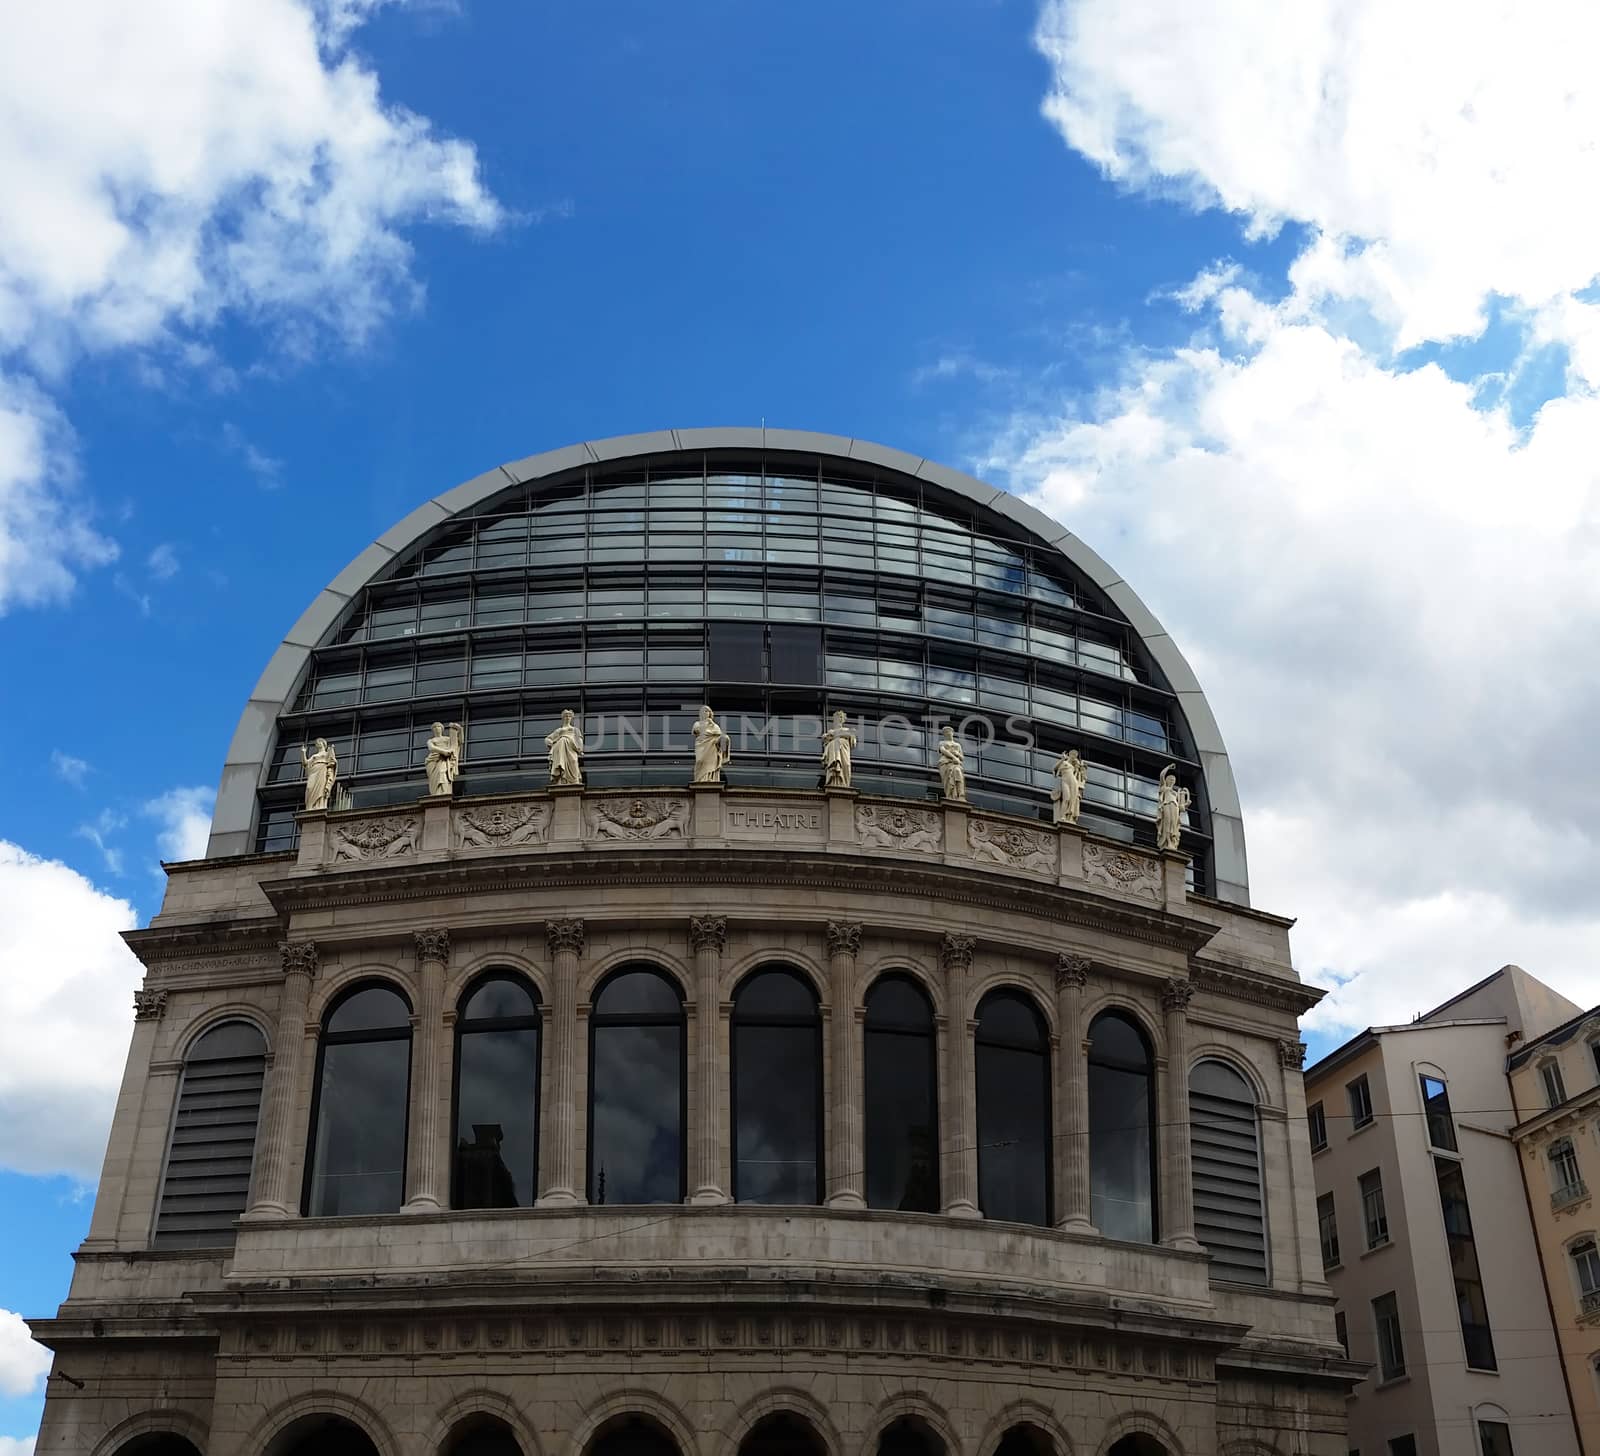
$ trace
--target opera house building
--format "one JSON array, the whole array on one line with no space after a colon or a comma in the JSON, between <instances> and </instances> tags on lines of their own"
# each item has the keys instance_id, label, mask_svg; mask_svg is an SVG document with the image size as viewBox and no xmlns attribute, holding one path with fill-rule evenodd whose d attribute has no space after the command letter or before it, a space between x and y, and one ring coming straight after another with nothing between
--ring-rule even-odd
<instances>
[{"instance_id":1,"label":"opera house building","mask_svg":"<svg viewBox=\"0 0 1600 1456\"><path fill-rule=\"evenodd\" d=\"M162 912L128 939L147 970L95 1208L66 1303L32 1329L55 1353L39 1456L1345 1456L1344 1396L1363 1369L1343 1357L1319 1251L1296 1018L1318 999L1290 966L1287 919L1251 906L1239 801L1218 726L1177 645L1092 547L1010 495L931 462L850 438L712 428L592 441L505 466L423 502L323 588L270 656L228 746L207 857L170 866Z\"/></svg>"}]
</instances>

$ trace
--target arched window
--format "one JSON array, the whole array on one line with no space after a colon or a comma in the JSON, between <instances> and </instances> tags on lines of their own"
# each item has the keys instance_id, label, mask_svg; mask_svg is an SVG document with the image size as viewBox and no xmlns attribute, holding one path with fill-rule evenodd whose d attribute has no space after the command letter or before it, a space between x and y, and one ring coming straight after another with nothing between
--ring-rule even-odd
<instances>
[{"instance_id":1,"label":"arched window","mask_svg":"<svg viewBox=\"0 0 1600 1456\"><path fill-rule=\"evenodd\" d=\"M989 993L978 1006L975 1039L975 1079L980 1209L987 1218L1044 1225L1051 1222L1050 1075L1046 1023L1034 1004L1021 992L1004 988Z\"/></svg>"},{"instance_id":2,"label":"arched window","mask_svg":"<svg viewBox=\"0 0 1600 1456\"><path fill-rule=\"evenodd\" d=\"M1210 1277L1224 1281L1262 1283L1267 1281L1267 1257L1256 1102L1250 1086L1236 1070L1221 1061L1207 1059L1195 1065L1190 1077L1190 1105L1194 1222L1196 1236L1211 1255Z\"/></svg>"},{"instance_id":3,"label":"arched window","mask_svg":"<svg viewBox=\"0 0 1600 1456\"><path fill-rule=\"evenodd\" d=\"M265 1066L265 1043L261 1033L250 1023L235 1020L211 1028L194 1043L186 1059L168 1153L153 1241L156 1248L224 1247L234 1242L234 1223L247 1207Z\"/></svg>"},{"instance_id":4,"label":"arched window","mask_svg":"<svg viewBox=\"0 0 1600 1456\"><path fill-rule=\"evenodd\" d=\"M685 1116L685 1018L682 994L676 983L652 966L628 966L611 973L597 989L590 1019L589 1138L589 1199L594 1204L633 1204L678 1202L685 1196L684 1126Z\"/></svg>"},{"instance_id":5,"label":"arched window","mask_svg":"<svg viewBox=\"0 0 1600 1456\"><path fill-rule=\"evenodd\" d=\"M495 971L477 981L461 1003L456 1024L455 1096L456 1122L451 1204L459 1209L531 1206L537 1195L537 1149L540 1025L537 993L523 980L509 972Z\"/></svg>"},{"instance_id":6,"label":"arched window","mask_svg":"<svg viewBox=\"0 0 1600 1456\"><path fill-rule=\"evenodd\" d=\"M525 1456L512 1430L502 1421L492 1416L478 1415L469 1418L454 1429L443 1448L443 1456Z\"/></svg>"},{"instance_id":7,"label":"arched window","mask_svg":"<svg viewBox=\"0 0 1600 1456\"><path fill-rule=\"evenodd\" d=\"M738 1456L825 1456L825 1448L815 1432L807 1422L789 1413L776 1413L761 1420L739 1445Z\"/></svg>"},{"instance_id":8,"label":"arched window","mask_svg":"<svg viewBox=\"0 0 1600 1456\"><path fill-rule=\"evenodd\" d=\"M901 1417L892 1422L880 1435L877 1446L877 1456L945 1456L945 1445L923 1422L915 1417Z\"/></svg>"},{"instance_id":9,"label":"arched window","mask_svg":"<svg viewBox=\"0 0 1600 1456\"><path fill-rule=\"evenodd\" d=\"M1571 1138L1561 1137L1553 1142L1548 1151L1551 1175L1553 1205L1561 1205L1574 1201L1586 1193Z\"/></svg>"},{"instance_id":10,"label":"arched window","mask_svg":"<svg viewBox=\"0 0 1600 1456\"><path fill-rule=\"evenodd\" d=\"M329 1008L320 1037L312 1139L303 1206L310 1217L396 1212L404 1198L407 1123L411 1044L410 1007L402 996L387 986L368 984L345 993Z\"/></svg>"},{"instance_id":11,"label":"arched window","mask_svg":"<svg viewBox=\"0 0 1600 1456\"><path fill-rule=\"evenodd\" d=\"M937 1168L936 1076L932 1003L911 977L890 973L874 983L866 999L864 1032L865 1182L867 1204L874 1208L935 1212L940 1207Z\"/></svg>"},{"instance_id":12,"label":"arched window","mask_svg":"<svg viewBox=\"0 0 1600 1456\"><path fill-rule=\"evenodd\" d=\"M673 1439L654 1422L640 1416L630 1414L608 1424L590 1445L587 1456L679 1456L679 1450Z\"/></svg>"},{"instance_id":13,"label":"arched window","mask_svg":"<svg viewBox=\"0 0 1600 1456\"><path fill-rule=\"evenodd\" d=\"M1152 1053L1141 1029L1125 1014L1108 1010L1095 1018L1089 1032L1088 1079L1092 1222L1106 1238L1152 1243L1156 1239L1154 1147L1154 1087Z\"/></svg>"},{"instance_id":14,"label":"arched window","mask_svg":"<svg viewBox=\"0 0 1600 1456\"><path fill-rule=\"evenodd\" d=\"M795 971L773 967L746 977L735 994L732 1018L732 1100L734 1144L733 1193L738 1202L774 1204L814 1204L822 1201L821 1030L817 997L809 984Z\"/></svg>"}]
</instances>

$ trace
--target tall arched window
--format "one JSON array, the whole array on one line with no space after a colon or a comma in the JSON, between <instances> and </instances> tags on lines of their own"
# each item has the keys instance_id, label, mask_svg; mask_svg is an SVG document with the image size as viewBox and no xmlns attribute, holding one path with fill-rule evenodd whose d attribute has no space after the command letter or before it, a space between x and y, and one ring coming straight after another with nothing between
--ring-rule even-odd
<instances>
[{"instance_id":1,"label":"tall arched window","mask_svg":"<svg viewBox=\"0 0 1600 1456\"><path fill-rule=\"evenodd\" d=\"M686 1094L685 1069L685 1018L682 994L676 983L652 966L628 966L611 973L596 990L590 1021L589 1142L589 1199L594 1204L637 1204L681 1201L685 1195L684 1127Z\"/></svg>"},{"instance_id":2,"label":"tall arched window","mask_svg":"<svg viewBox=\"0 0 1600 1456\"><path fill-rule=\"evenodd\" d=\"M821 1031L818 1002L814 990L798 973L783 967L759 971L744 980L735 994L732 1018L732 1097L734 1144L733 1190L736 1201L773 1204L816 1204L822 1198Z\"/></svg>"},{"instance_id":3,"label":"tall arched window","mask_svg":"<svg viewBox=\"0 0 1600 1456\"><path fill-rule=\"evenodd\" d=\"M265 1065L265 1043L261 1033L250 1023L235 1021L213 1027L196 1041L187 1055L171 1136L153 1242L156 1248L223 1247L234 1243L234 1223L247 1207Z\"/></svg>"},{"instance_id":4,"label":"tall arched window","mask_svg":"<svg viewBox=\"0 0 1600 1456\"><path fill-rule=\"evenodd\" d=\"M874 983L866 999L864 1035L865 1176L866 1202L873 1208L934 1212L940 1207L937 1168L936 1080L933 1011L925 992L908 976L890 973Z\"/></svg>"},{"instance_id":5,"label":"tall arched window","mask_svg":"<svg viewBox=\"0 0 1600 1456\"><path fill-rule=\"evenodd\" d=\"M1194 1222L1196 1236L1211 1255L1210 1277L1226 1281L1263 1283L1267 1281L1267 1257L1256 1102L1250 1086L1238 1072L1221 1061L1207 1059L1195 1065L1190 1077L1190 1105Z\"/></svg>"},{"instance_id":6,"label":"tall arched window","mask_svg":"<svg viewBox=\"0 0 1600 1456\"><path fill-rule=\"evenodd\" d=\"M309 1217L390 1213L400 1208L404 1195L411 1040L410 1007L402 996L387 986L368 984L344 993L329 1009L320 1037L311 1152L303 1204Z\"/></svg>"},{"instance_id":7,"label":"tall arched window","mask_svg":"<svg viewBox=\"0 0 1600 1456\"><path fill-rule=\"evenodd\" d=\"M1051 1223L1050 1074L1046 1023L1033 1002L1019 991L1003 989L988 993L978 1007L975 1040L975 1075L980 1209L987 1218L1044 1225Z\"/></svg>"},{"instance_id":8,"label":"tall arched window","mask_svg":"<svg viewBox=\"0 0 1600 1456\"><path fill-rule=\"evenodd\" d=\"M531 1206L537 1195L537 1150L540 1021L537 994L520 976L497 970L478 980L461 1003L456 1024L455 1095L456 1122L451 1205L459 1209Z\"/></svg>"},{"instance_id":9,"label":"tall arched window","mask_svg":"<svg viewBox=\"0 0 1600 1456\"><path fill-rule=\"evenodd\" d=\"M1127 1015L1109 1010L1096 1017L1090 1027L1088 1069L1092 1221L1104 1237L1137 1242L1154 1242L1156 1235L1154 1195L1154 1087L1152 1054L1142 1031Z\"/></svg>"}]
</instances>

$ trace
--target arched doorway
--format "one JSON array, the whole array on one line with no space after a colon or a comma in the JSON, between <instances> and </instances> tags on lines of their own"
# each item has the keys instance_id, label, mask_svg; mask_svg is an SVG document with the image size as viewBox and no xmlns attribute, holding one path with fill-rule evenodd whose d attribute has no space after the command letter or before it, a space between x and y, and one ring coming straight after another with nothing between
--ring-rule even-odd
<instances>
[{"instance_id":1,"label":"arched doorway","mask_svg":"<svg viewBox=\"0 0 1600 1456\"><path fill-rule=\"evenodd\" d=\"M826 1456L824 1445L810 1425L799 1417L786 1413L778 1413L762 1419L746 1437L739 1447L739 1456Z\"/></svg>"},{"instance_id":2,"label":"arched doorway","mask_svg":"<svg viewBox=\"0 0 1600 1456\"><path fill-rule=\"evenodd\" d=\"M653 1421L635 1414L629 1414L607 1423L589 1446L587 1456L679 1456L678 1447L671 1437Z\"/></svg>"},{"instance_id":3,"label":"arched doorway","mask_svg":"<svg viewBox=\"0 0 1600 1456\"><path fill-rule=\"evenodd\" d=\"M914 1417L901 1417L889 1425L880 1435L877 1447L877 1456L945 1456L944 1443L921 1421Z\"/></svg>"},{"instance_id":4,"label":"arched doorway","mask_svg":"<svg viewBox=\"0 0 1600 1456\"><path fill-rule=\"evenodd\" d=\"M442 1448L441 1456L525 1456L511 1429L503 1421L490 1415L476 1415L468 1418L454 1428Z\"/></svg>"},{"instance_id":5,"label":"arched doorway","mask_svg":"<svg viewBox=\"0 0 1600 1456\"><path fill-rule=\"evenodd\" d=\"M266 1456L379 1456L376 1446L363 1430L351 1422L338 1416L317 1414L300 1419L278 1435L267 1449Z\"/></svg>"},{"instance_id":6,"label":"arched doorway","mask_svg":"<svg viewBox=\"0 0 1600 1456\"><path fill-rule=\"evenodd\" d=\"M171 1433L150 1433L138 1437L118 1448L117 1456L201 1456L199 1450L187 1439Z\"/></svg>"},{"instance_id":7,"label":"arched doorway","mask_svg":"<svg viewBox=\"0 0 1600 1456\"><path fill-rule=\"evenodd\" d=\"M1027 1424L1019 1424L1008 1429L1003 1435L993 1456L1055 1456L1055 1444L1049 1437L1035 1426Z\"/></svg>"},{"instance_id":8,"label":"arched doorway","mask_svg":"<svg viewBox=\"0 0 1600 1456\"><path fill-rule=\"evenodd\" d=\"M1164 1444L1155 1438L1143 1433L1136 1433L1122 1437L1110 1449L1106 1456L1170 1456Z\"/></svg>"}]
</instances>

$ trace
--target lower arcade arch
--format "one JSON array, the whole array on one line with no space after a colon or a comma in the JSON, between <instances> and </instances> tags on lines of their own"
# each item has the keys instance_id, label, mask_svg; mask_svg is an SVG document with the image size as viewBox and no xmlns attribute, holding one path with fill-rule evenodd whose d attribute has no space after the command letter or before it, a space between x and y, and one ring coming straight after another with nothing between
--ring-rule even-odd
<instances>
[{"instance_id":1,"label":"lower arcade arch","mask_svg":"<svg viewBox=\"0 0 1600 1456\"><path fill-rule=\"evenodd\" d=\"M1048 1434L1032 1423L1019 1423L1008 1428L1002 1435L992 1456L1057 1456L1057 1447Z\"/></svg>"},{"instance_id":2,"label":"lower arcade arch","mask_svg":"<svg viewBox=\"0 0 1600 1456\"><path fill-rule=\"evenodd\" d=\"M278 1434L267 1447L264 1456L380 1456L378 1448L366 1432L353 1422L337 1415L311 1414L298 1419Z\"/></svg>"},{"instance_id":3,"label":"lower arcade arch","mask_svg":"<svg viewBox=\"0 0 1600 1456\"><path fill-rule=\"evenodd\" d=\"M1126 1435L1117 1440L1108 1450L1107 1456L1170 1456L1169 1448L1153 1436L1141 1432Z\"/></svg>"},{"instance_id":4,"label":"lower arcade arch","mask_svg":"<svg viewBox=\"0 0 1600 1456\"><path fill-rule=\"evenodd\" d=\"M153 1432L135 1438L117 1448L116 1456L201 1456L199 1449L191 1442L183 1437L169 1432Z\"/></svg>"},{"instance_id":5,"label":"lower arcade arch","mask_svg":"<svg viewBox=\"0 0 1600 1456\"><path fill-rule=\"evenodd\" d=\"M486 1414L476 1414L465 1419L455 1426L440 1451L441 1456L526 1456L512 1429L505 1422L494 1416Z\"/></svg>"},{"instance_id":6,"label":"lower arcade arch","mask_svg":"<svg viewBox=\"0 0 1600 1456\"><path fill-rule=\"evenodd\" d=\"M812 1426L802 1418L789 1412L779 1412L761 1418L738 1447L738 1456L828 1456L824 1444Z\"/></svg>"},{"instance_id":7,"label":"lower arcade arch","mask_svg":"<svg viewBox=\"0 0 1600 1456\"><path fill-rule=\"evenodd\" d=\"M606 1422L587 1447L585 1456L681 1456L677 1443L662 1427L648 1417L630 1413Z\"/></svg>"},{"instance_id":8,"label":"lower arcade arch","mask_svg":"<svg viewBox=\"0 0 1600 1456\"><path fill-rule=\"evenodd\" d=\"M925 1422L914 1416L901 1416L892 1421L880 1434L875 1448L876 1456L946 1456L946 1445Z\"/></svg>"}]
</instances>

